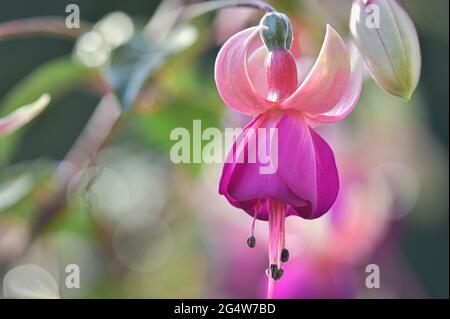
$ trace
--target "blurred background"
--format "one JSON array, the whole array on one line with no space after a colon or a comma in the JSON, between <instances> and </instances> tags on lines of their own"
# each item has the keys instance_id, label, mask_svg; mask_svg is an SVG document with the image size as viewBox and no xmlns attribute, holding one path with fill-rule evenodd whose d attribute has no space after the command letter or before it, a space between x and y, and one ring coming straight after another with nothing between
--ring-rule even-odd
<instances>
[{"instance_id":1,"label":"blurred background","mask_svg":"<svg viewBox=\"0 0 450 319\"><path fill-rule=\"evenodd\" d=\"M226 108L218 96L214 81L214 61L221 44L236 32L258 23L262 13L252 9L229 9L206 14L176 23L183 1L105 0L56 1L0 0L0 22L40 16L65 16L68 3L78 4L83 25L95 24L102 37L87 33L76 39L41 36L0 39L0 116L48 92L54 97L48 108L25 128L0 140L0 277L2 297L121 298L261 298L265 296L267 257L266 247L267 223L256 222L257 246L251 250L245 245L250 232L251 218L231 206L217 192L221 169L219 164L173 164L170 160L170 132L178 126L192 130L192 120L201 119L203 128L243 127L249 120ZM358 106L345 122L320 127L319 131L335 151L341 179L341 192L331 212L318 220L287 219L286 229L291 258L275 295L282 298L449 298L449 185L448 4L446 0L407 0L404 4L414 21L419 34L423 60L421 80L413 97L409 103L388 95L368 77ZM272 1L277 9L288 14L295 25L298 40L294 51L300 56L316 56L323 39L326 23L332 24L345 39L349 37L348 23L351 1L320 0ZM380 288L370 289L366 286L367 265L376 264L380 271ZM84 141L100 139L88 164L83 160ZM120 104L125 115L117 122L111 121L117 109L109 106ZM118 99L102 97L111 86ZM73 278L74 269L79 271L80 284Z\"/></svg>"}]
</instances>

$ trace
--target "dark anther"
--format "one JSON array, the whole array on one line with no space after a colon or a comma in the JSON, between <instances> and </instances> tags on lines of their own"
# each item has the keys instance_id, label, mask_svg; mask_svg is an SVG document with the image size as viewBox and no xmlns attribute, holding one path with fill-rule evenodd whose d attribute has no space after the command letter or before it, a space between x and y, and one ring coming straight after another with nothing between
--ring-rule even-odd
<instances>
[{"instance_id":1,"label":"dark anther","mask_svg":"<svg viewBox=\"0 0 450 319\"><path fill-rule=\"evenodd\" d=\"M281 261L283 262L287 262L289 259L289 251L285 248L284 248L281 253Z\"/></svg>"},{"instance_id":2,"label":"dark anther","mask_svg":"<svg viewBox=\"0 0 450 319\"><path fill-rule=\"evenodd\" d=\"M275 279L276 274L278 269L276 264L271 264L270 267L270 274L273 279Z\"/></svg>"},{"instance_id":3,"label":"dark anther","mask_svg":"<svg viewBox=\"0 0 450 319\"><path fill-rule=\"evenodd\" d=\"M247 239L247 244L250 248L254 248L256 244L256 240L254 236L253 235L251 236Z\"/></svg>"},{"instance_id":4,"label":"dark anther","mask_svg":"<svg viewBox=\"0 0 450 319\"><path fill-rule=\"evenodd\" d=\"M275 281L276 281L280 280L284 273L283 269L276 269L278 270L274 273L276 274L272 276Z\"/></svg>"}]
</instances>

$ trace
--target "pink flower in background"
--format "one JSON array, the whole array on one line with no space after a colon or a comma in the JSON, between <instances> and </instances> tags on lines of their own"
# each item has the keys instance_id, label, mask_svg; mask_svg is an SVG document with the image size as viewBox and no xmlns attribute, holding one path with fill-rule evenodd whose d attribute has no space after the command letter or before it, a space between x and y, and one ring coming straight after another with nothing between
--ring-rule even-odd
<instances>
[{"instance_id":1,"label":"pink flower in background","mask_svg":"<svg viewBox=\"0 0 450 319\"><path fill-rule=\"evenodd\" d=\"M348 265L338 264L334 264L329 260L322 260L314 256L307 256L306 255L293 259L286 267L286 278L278 284L276 291L274 293L274 297L280 299L345 299L353 297L355 293L355 276L351 269Z\"/></svg>"},{"instance_id":2,"label":"pink flower in background","mask_svg":"<svg viewBox=\"0 0 450 319\"><path fill-rule=\"evenodd\" d=\"M216 40L217 44L223 44L229 37L247 27L253 24L252 22L257 22L256 17L257 11L252 8L237 7L235 8L230 8L224 9L218 12L215 18L213 26ZM234 23L230 23L231 20Z\"/></svg>"},{"instance_id":3,"label":"pink flower in background","mask_svg":"<svg viewBox=\"0 0 450 319\"><path fill-rule=\"evenodd\" d=\"M318 124L338 122L346 117L353 109L358 101L362 83L362 70L359 62L352 65L348 50L342 39L332 27L328 25L323 46L314 65L302 82L298 80L304 70L297 70L296 62L290 51L292 40L292 30L287 16L277 13L267 13L259 26L247 29L235 35L226 42L218 54L215 69L215 79L220 96L228 106L239 112L254 116L234 145L223 170L218 193L225 196L232 205L244 210L255 219L269 220L269 297L273 291L273 281L279 280L283 274L282 263L287 261L289 254L285 247L284 221L286 216L295 215L308 219L318 218L327 212L335 201L339 188L339 181L333 152L329 146L312 128ZM257 141L262 138L270 145L270 157L276 157L277 169L273 174L260 174L263 163L258 159L253 163L236 159L257 149ZM261 128L276 129L277 133L266 136L259 133ZM250 248L255 245L253 230L248 242ZM261 31L264 44L258 36ZM276 149L276 155L271 151Z\"/></svg>"}]
</instances>

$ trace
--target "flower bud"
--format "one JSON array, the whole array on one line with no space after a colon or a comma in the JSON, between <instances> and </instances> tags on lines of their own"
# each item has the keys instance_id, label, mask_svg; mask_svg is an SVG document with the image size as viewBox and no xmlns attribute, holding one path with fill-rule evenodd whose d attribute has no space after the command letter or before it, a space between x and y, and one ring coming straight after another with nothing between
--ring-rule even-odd
<instances>
[{"instance_id":1,"label":"flower bud","mask_svg":"<svg viewBox=\"0 0 450 319\"><path fill-rule=\"evenodd\" d=\"M285 49L289 50L291 46L292 42L292 27L289 18L285 15L281 13L275 12L271 12L264 15L259 23L267 28L261 32L261 36L264 43L268 50L272 51L276 49Z\"/></svg>"},{"instance_id":2,"label":"flower bud","mask_svg":"<svg viewBox=\"0 0 450 319\"><path fill-rule=\"evenodd\" d=\"M407 12L394 0L354 0L351 11L350 28L353 38L373 78L383 89L392 94L409 100L417 85L420 76L421 60L420 48L417 34L413 23Z\"/></svg>"}]
</instances>

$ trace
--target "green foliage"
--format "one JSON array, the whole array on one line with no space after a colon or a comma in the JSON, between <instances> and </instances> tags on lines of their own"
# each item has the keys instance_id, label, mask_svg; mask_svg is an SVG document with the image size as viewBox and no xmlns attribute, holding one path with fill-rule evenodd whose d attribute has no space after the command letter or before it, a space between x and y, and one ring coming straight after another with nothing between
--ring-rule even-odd
<instances>
[{"instance_id":1,"label":"green foliage","mask_svg":"<svg viewBox=\"0 0 450 319\"><path fill-rule=\"evenodd\" d=\"M155 36L150 33L143 30L136 34L130 42L114 51L112 55L111 66L109 72L112 84L121 103L125 109L133 105L140 92L145 84L157 69L165 63L167 59L185 49L195 41L196 35L195 31L190 27L186 25L181 25L169 31L167 35L162 39L155 39Z\"/></svg>"},{"instance_id":2,"label":"green foliage","mask_svg":"<svg viewBox=\"0 0 450 319\"><path fill-rule=\"evenodd\" d=\"M27 104L37 99L42 93L47 92L54 98L63 94L69 90L81 85L85 85L92 77L99 74L99 70L87 67L72 60L71 57L64 57L49 62L39 67L12 89L2 101L0 109L6 114L11 112L18 107L22 105Z\"/></svg>"},{"instance_id":3,"label":"green foliage","mask_svg":"<svg viewBox=\"0 0 450 319\"><path fill-rule=\"evenodd\" d=\"M202 130L211 127L221 128L220 120L222 112L221 103L215 91L214 87L202 86L195 69L183 67L177 62L182 62L183 65L187 62L185 61L176 61L164 69L164 75L158 78L160 91L166 91L170 92L170 97L162 97L153 107L154 109L148 114L140 114L134 121L133 127L142 140L146 142L152 147L159 149L168 157L171 147L177 142L170 140L170 135L173 129L178 128L184 128L188 130L192 137L193 125L193 120L201 120ZM185 166L192 172L197 172L201 165L192 163ZM208 142L202 141L202 147ZM191 155L192 153L192 141L191 143Z\"/></svg>"},{"instance_id":4,"label":"green foliage","mask_svg":"<svg viewBox=\"0 0 450 319\"><path fill-rule=\"evenodd\" d=\"M26 219L30 217L28 213L35 204L33 203L35 199L31 194L48 180L51 175L51 172L54 168L54 164L51 162L39 160L41 161L25 162L8 167L8 170L2 170L0 173L0 214L9 214L13 216Z\"/></svg>"},{"instance_id":5,"label":"green foliage","mask_svg":"<svg viewBox=\"0 0 450 319\"><path fill-rule=\"evenodd\" d=\"M92 79L100 74L98 69L93 68L89 68L72 60L71 57L64 57L49 62L39 67L18 84L4 97L0 107L1 114L9 114L17 108L35 100L45 92L52 96L53 101L59 97L78 87L86 85ZM20 135L20 131L0 140L0 162L6 160L9 156L12 147Z\"/></svg>"}]
</instances>

